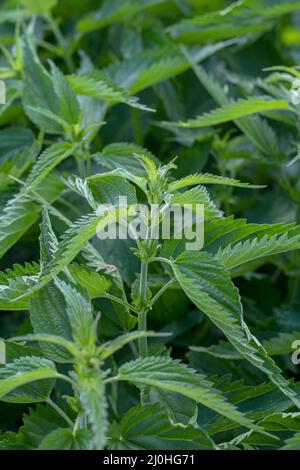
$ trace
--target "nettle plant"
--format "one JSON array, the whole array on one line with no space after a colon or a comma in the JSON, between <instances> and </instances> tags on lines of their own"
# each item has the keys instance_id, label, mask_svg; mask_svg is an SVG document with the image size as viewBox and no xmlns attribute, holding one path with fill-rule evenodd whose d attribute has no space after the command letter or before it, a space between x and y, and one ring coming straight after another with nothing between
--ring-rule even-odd
<instances>
[{"instance_id":1,"label":"nettle plant","mask_svg":"<svg viewBox=\"0 0 300 470\"><path fill-rule=\"evenodd\" d=\"M298 140L299 109L295 79L300 77L297 68L277 67L265 78L250 78L228 70L225 51L230 47L241 48L273 28L278 18L297 9L297 2L267 2L238 2L231 8L206 14L191 1L186 6L161 1L105 2L97 13L87 12L76 24L76 34L65 38L51 12L57 1L22 1L19 11L4 9L3 22L17 22L12 41L2 46L0 78L7 80L7 99L0 109L0 189L0 257L12 266L0 273L0 310L11 313L11 323L0 342L0 384L1 416L23 418L21 428L1 421L0 449L206 449L298 448L300 440L299 385L288 378L272 357L291 352L292 339L299 339L299 322L293 312L287 312L289 330L279 334L275 320L252 309L260 334L259 340L244 319L243 303L248 311L254 296L242 300L233 279L256 277L263 283L267 274L254 272L270 259L277 268L274 277L287 276L289 305L298 299L300 228L296 223L254 223L235 216L235 190L254 193L259 202L264 180L278 179L299 219L299 185L292 168L298 164L294 143ZM168 206L204 205L204 246L199 250L186 250L187 238L156 239L151 235L152 204L161 208L156 224L162 225ZM127 197L129 215L138 202L148 206L146 217L147 236L133 241L106 240L96 237L126 209L119 206L120 197ZM115 60L114 28L109 51L100 69L79 46L85 35L102 28L118 26L126 19L121 44L123 60ZM201 92L218 106L187 121L179 95L179 85L169 80L190 69L200 81ZM169 143L169 136L180 146L196 147L197 165L184 166L181 154L175 164ZM168 138L157 146L159 158L144 147L144 129L155 123L159 140L166 131ZM221 51L224 55L219 70L212 61L209 72L198 63ZM118 142L120 126L132 127L135 143ZM250 164L256 176L260 167L259 186L242 182ZM207 143L219 174L203 170L208 158ZM212 129L217 125L228 125L232 120L235 127L222 135ZM136 94L151 87L159 101L145 94L145 105ZM153 121L156 109L163 106L164 121ZM30 256L24 251L26 236L33 247ZM111 123L112 134L105 135L105 118ZM200 48L193 45L205 37L209 43ZM198 164L198 144L206 159ZM143 48L143 41L153 41L150 48ZM160 23L173 11L164 28ZM102 209L106 203L116 210ZM277 124L275 132L269 121Z\"/></svg>"},{"instance_id":2,"label":"nettle plant","mask_svg":"<svg viewBox=\"0 0 300 470\"><path fill-rule=\"evenodd\" d=\"M5 365L0 371L0 385L1 399L10 403L24 403L45 402L57 412L55 423L51 422L51 430L38 445L40 449L62 448L87 449L117 448L164 447L173 448L210 449L218 448L207 432L197 424L197 403L227 418L227 426L241 426L275 439L265 431L263 425L257 424L238 410L204 375L198 374L183 363L171 358L163 342L148 346L148 338L166 336L147 330L147 315L161 295L174 285L182 289L195 305L222 331L238 354L263 371L287 398L298 407L300 404L296 393L282 375L280 370L248 328L243 319L242 306L238 291L231 280L230 272L248 262L263 256L298 248L300 244L299 228L285 224L269 225L248 224L243 220L223 217L212 201L203 185L214 183L245 187L249 186L238 181L208 174L197 174L169 181L168 172L170 165L157 167L155 161L142 155L138 161L143 163L145 172L143 177L122 169L93 175L85 179L77 178L69 180L68 185L86 199L93 212L76 220L58 241L52 229L47 206L43 210L40 243L40 263L15 266L4 275L1 293L1 308L28 309L34 333L3 342L3 354ZM107 224L107 210L100 214L95 210L104 191L113 200L119 190L134 202L136 195L134 184L143 191L149 204L167 202L205 204L205 248L198 252L184 251L185 239L165 240L161 246L157 240L139 240L134 253L140 260L140 272L132 287L132 303L126 297L120 275L115 267L107 266L89 241L96 231ZM140 390L141 404L131 408L120 423L113 422L109 428L110 408L115 406L120 382L132 383ZM115 308L115 321L119 321L126 332L109 341L99 339L102 318L95 299L108 299ZM65 381L69 386L69 395L63 396L69 406L65 412L49 397L57 380ZM154 295L150 292L148 276L152 263L162 265L163 287ZM113 359L114 355L130 343L133 359L118 366ZM34 181L47 173L43 153L27 179ZM25 441L23 431L15 435L8 434L4 441L10 446L27 445L25 428ZM50 427L51 413L48 408L38 409L36 419L42 419L43 412ZM27 182L18 197L30 199ZM24 346L29 342L39 342L41 350ZM179 395L183 395L182 409L177 410ZM149 420L156 423L154 430L149 427ZM54 144L59 145L60 153L66 144ZM49 208L58 218L62 216Z\"/></svg>"}]
</instances>

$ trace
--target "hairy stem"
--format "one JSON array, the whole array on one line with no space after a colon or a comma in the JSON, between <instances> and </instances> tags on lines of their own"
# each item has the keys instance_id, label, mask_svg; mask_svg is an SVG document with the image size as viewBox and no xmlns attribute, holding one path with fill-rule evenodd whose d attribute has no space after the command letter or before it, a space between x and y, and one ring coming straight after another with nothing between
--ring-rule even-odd
<instances>
[{"instance_id":1,"label":"hairy stem","mask_svg":"<svg viewBox=\"0 0 300 470\"><path fill-rule=\"evenodd\" d=\"M139 288L140 294L140 298L141 310L138 317L138 325L139 331L147 331L147 293L148 271L148 261L143 260L141 263L140 286ZM139 338L139 355L142 357L146 357L148 354L148 348L147 339L147 337Z\"/></svg>"},{"instance_id":2,"label":"hairy stem","mask_svg":"<svg viewBox=\"0 0 300 470\"><path fill-rule=\"evenodd\" d=\"M120 298L110 294L106 294L102 297L105 298L123 305L137 314L139 313L134 307L124 300Z\"/></svg>"},{"instance_id":3,"label":"hairy stem","mask_svg":"<svg viewBox=\"0 0 300 470\"><path fill-rule=\"evenodd\" d=\"M153 297L150 306L151 309L152 307L155 303L168 288L175 283L175 279L170 279Z\"/></svg>"}]
</instances>

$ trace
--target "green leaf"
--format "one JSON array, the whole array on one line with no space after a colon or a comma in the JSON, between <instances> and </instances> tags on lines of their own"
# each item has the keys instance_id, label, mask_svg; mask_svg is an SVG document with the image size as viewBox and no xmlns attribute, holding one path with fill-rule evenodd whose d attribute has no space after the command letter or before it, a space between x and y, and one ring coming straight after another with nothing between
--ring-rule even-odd
<instances>
[{"instance_id":1,"label":"green leaf","mask_svg":"<svg viewBox=\"0 0 300 470\"><path fill-rule=\"evenodd\" d=\"M60 357L58 357L57 362L72 362L72 356L78 357L80 354L80 352L73 342L67 340L60 336L57 336L45 333L41 333L37 334L30 334L23 336L19 336L12 338L15 342L21 341L22 342L34 341L32 342L48 343L51 345L55 345L60 347L67 351L72 355L66 358L64 355L63 359Z\"/></svg>"},{"instance_id":2,"label":"green leaf","mask_svg":"<svg viewBox=\"0 0 300 470\"><path fill-rule=\"evenodd\" d=\"M159 388L151 387L150 394L150 399L152 403L158 403L164 408L168 415L169 421L173 424L180 424L184 426L191 425L195 426L197 419L198 411L198 407L197 403L193 400L178 393L170 392Z\"/></svg>"},{"instance_id":3,"label":"green leaf","mask_svg":"<svg viewBox=\"0 0 300 470\"><path fill-rule=\"evenodd\" d=\"M107 406L105 392L105 387L103 380L102 372L86 371L88 372L83 372L77 375L77 381L81 403L93 431L93 449L100 450L104 448L106 443L107 437L108 422L107 421Z\"/></svg>"},{"instance_id":4,"label":"green leaf","mask_svg":"<svg viewBox=\"0 0 300 470\"><path fill-rule=\"evenodd\" d=\"M31 296L29 309L30 313L30 319L35 334L49 334L61 337L70 341L72 338L72 330L70 320L66 310L66 303L63 295L57 286L52 281L40 290L36 292ZM70 360L70 355L63 349L57 345L45 344L41 344L41 348L47 356L58 362L64 362Z\"/></svg>"},{"instance_id":5,"label":"green leaf","mask_svg":"<svg viewBox=\"0 0 300 470\"><path fill-rule=\"evenodd\" d=\"M244 183L238 180L232 178L224 177L207 173L200 174L196 174L190 175L170 183L169 186L169 191L173 192L184 188L190 186L198 185L199 184L203 185L208 184L215 184L226 185L245 188L260 188L263 186L253 185L248 183Z\"/></svg>"},{"instance_id":6,"label":"green leaf","mask_svg":"<svg viewBox=\"0 0 300 470\"><path fill-rule=\"evenodd\" d=\"M23 47L24 75L23 106L28 116L37 127L47 130L48 133L58 134L62 133L62 126L53 120L34 111L34 108L38 108L46 110L58 116L59 116L60 112L59 100L55 92L53 83L51 77L41 64L34 50L32 43L28 40L25 40Z\"/></svg>"},{"instance_id":7,"label":"green leaf","mask_svg":"<svg viewBox=\"0 0 300 470\"><path fill-rule=\"evenodd\" d=\"M28 357L32 356L37 357L41 357L44 355L38 349L26 346L24 344L20 344L11 340L1 340L0 341L2 357L2 361L0 363L4 365L12 362L16 359L21 358L25 356Z\"/></svg>"},{"instance_id":8,"label":"green leaf","mask_svg":"<svg viewBox=\"0 0 300 470\"><path fill-rule=\"evenodd\" d=\"M222 213L215 205L211 199L209 194L205 187L201 186L196 186L190 190L182 193L176 193L171 196L170 201L170 205L191 205L194 207L198 204L204 204L204 214L205 218L214 217L221 217Z\"/></svg>"},{"instance_id":9,"label":"green leaf","mask_svg":"<svg viewBox=\"0 0 300 470\"><path fill-rule=\"evenodd\" d=\"M16 153L18 153L27 148L31 147L34 142L34 135L31 130L23 127L15 127L11 126L0 130L0 161L14 157Z\"/></svg>"},{"instance_id":10,"label":"green leaf","mask_svg":"<svg viewBox=\"0 0 300 470\"><path fill-rule=\"evenodd\" d=\"M289 224L282 223L274 224L263 224L247 223L247 219L235 219L231 216L225 218L211 219L207 220L205 228L205 244L208 249L209 246L209 251L217 252L220 247L224 248L229 245L237 242L251 236L256 236L259 240L265 235L272 236L290 232L292 236L295 226L293 223Z\"/></svg>"},{"instance_id":11,"label":"green leaf","mask_svg":"<svg viewBox=\"0 0 300 470\"><path fill-rule=\"evenodd\" d=\"M30 147L25 147L19 151L15 153L9 158L4 160L2 164L0 162L0 188L4 191L5 189L8 195L3 194L3 198L1 202L1 206L3 206L3 203L8 201L11 195L9 190L12 186L14 178L19 179L23 176L26 171L30 168L36 159L40 152L41 148L40 142L34 140Z\"/></svg>"},{"instance_id":12,"label":"green leaf","mask_svg":"<svg viewBox=\"0 0 300 470\"><path fill-rule=\"evenodd\" d=\"M270 356L281 356L285 354L292 354L293 351L292 346L293 342L300 338L300 332L286 333L281 332L268 339L262 340L261 343L263 347ZM207 347L195 346L190 347L191 350L197 352L205 353L219 359L234 360L243 360L243 355L238 352L230 343L222 341L221 340L218 344Z\"/></svg>"},{"instance_id":13,"label":"green leaf","mask_svg":"<svg viewBox=\"0 0 300 470\"><path fill-rule=\"evenodd\" d=\"M75 93L71 87L68 81L64 75L56 66L52 61L51 66L53 83L54 89L58 98L59 98L60 115L68 124L74 125L78 123L80 118L80 107Z\"/></svg>"},{"instance_id":14,"label":"green leaf","mask_svg":"<svg viewBox=\"0 0 300 470\"><path fill-rule=\"evenodd\" d=\"M66 424L64 420L52 407L38 404L35 409L29 408L28 413L23 415L23 424L19 429L17 434L4 434L4 444L6 449L9 450L19 448L26 450L34 450L38 448L40 444L47 435L58 428L66 426Z\"/></svg>"},{"instance_id":15,"label":"green leaf","mask_svg":"<svg viewBox=\"0 0 300 470\"><path fill-rule=\"evenodd\" d=\"M261 422L266 430L283 431L300 431L300 413L296 412L297 413L275 413L271 415L264 418Z\"/></svg>"},{"instance_id":16,"label":"green leaf","mask_svg":"<svg viewBox=\"0 0 300 470\"><path fill-rule=\"evenodd\" d=\"M244 263L266 256L274 255L279 253L283 253L300 248L300 235L288 236L290 234L286 233L281 235L274 235L272 236L264 235L261 239L255 238L237 243L233 245L227 245L224 249L220 248L216 256L224 265L226 269L230 270Z\"/></svg>"},{"instance_id":17,"label":"green leaf","mask_svg":"<svg viewBox=\"0 0 300 470\"><path fill-rule=\"evenodd\" d=\"M29 301L27 297L17 301L13 300L25 294L29 286L33 287L38 278L40 267L37 263L25 263L24 267L19 265L14 265L12 269L8 269L7 271L0 273L0 310L29 310Z\"/></svg>"},{"instance_id":18,"label":"green leaf","mask_svg":"<svg viewBox=\"0 0 300 470\"><path fill-rule=\"evenodd\" d=\"M64 179L65 185L75 193L84 198L92 209L95 210L98 208L98 204L88 184L88 183L87 179L83 179L79 177L73 176L69 176L68 179Z\"/></svg>"},{"instance_id":19,"label":"green leaf","mask_svg":"<svg viewBox=\"0 0 300 470\"><path fill-rule=\"evenodd\" d=\"M53 388L54 382L58 375L54 363L44 358L30 356L32 357L24 357L17 359L3 367L0 368L0 400L12 403L33 403L45 401L49 396Z\"/></svg>"},{"instance_id":20,"label":"green leaf","mask_svg":"<svg viewBox=\"0 0 300 470\"><path fill-rule=\"evenodd\" d=\"M117 450L160 450L163 448L165 450L211 450L216 449L215 445L205 432L199 428L190 425L185 427L172 424L169 420L167 414L158 404L151 405L139 406L132 408L123 418L119 426L112 427L111 434L110 449Z\"/></svg>"},{"instance_id":21,"label":"green leaf","mask_svg":"<svg viewBox=\"0 0 300 470\"><path fill-rule=\"evenodd\" d=\"M91 176L86 180L91 191L96 200L100 204L110 204L118 206L120 202L120 196L127 196L127 204L136 204L137 201L135 187L125 179L127 176L120 174L116 171L115 172L95 174Z\"/></svg>"},{"instance_id":22,"label":"green leaf","mask_svg":"<svg viewBox=\"0 0 300 470\"><path fill-rule=\"evenodd\" d=\"M41 125L43 122L45 117L48 120L53 122L53 123L58 125L62 129L61 133L63 134L67 134L67 135L71 134L71 128L66 120L49 110L41 107L39 106L32 106L28 103L25 110L29 113L30 112L35 115L36 121L38 121ZM46 129L42 127L43 131Z\"/></svg>"},{"instance_id":23,"label":"green leaf","mask_svg":"<svg viewBox=\"0 0 300 470\"><path fill-rule=\"evenodd\" d=\"M30 314L30 320L35 334L45 334L57 336L68 340L72 340L72 330L70 320L66 311L66 304L63 295L53 281L31 296L29 308ZM48 213L44 208L42 222L40 226L41 231L40 240L41 268L41 272L43 272L44 267L54 258L58 242L56 237L53 231ZM65 349L53 344L46 344L42 343L41 347L46 355L56 361L61 362L68 361L70 356Z\"/></svg>"},{"instance_id":24,"label":"green leaf","mask_svg":"<svg viewBox=\"0 0 300 470\"><path fill-rule=\"evenodd\" d=\"M27 193L36 188L54 168L67 158L73 153L75 146L68 142L61 142L54 144L42 152L36 163L33 167L26 181L25 192Z\"/></svg>"},{"instance_id":25,"label":"green leaf","mask_svg":"<svg viewBox=\"0 0 300 470\"><path fill-rule=\"evenodd\" d=\"M259 116L245 116L234 121L234 122L256 147L268 157L272 156L274 158L278 157L279 151L278 153L279 143L273 130L269 125L266 120L262 120ZM185 48L184 50L186 56L196 75L202 84L213 98L220 106L224 106L230 103L230 101L221 84L212 76L206 73L202 66L196 64L190 53L189 54Z\"/></svg>"},{"instance_id":26,"label":"green leaf","mask_svg":"<svg viewBox=\"0 0 300 470\"><path fill-rule=\"evenodd\" d=\"M0 217L0 240L1 244L0 253L0 258L7 252L10 247L14 245L18 240L38 218L39 210L37 205L22 194L21 194L8 201Z\"/></svg>"},{"instance_id":27,"label":"green leaf","mask_svg":"<svg viewBox=\"0 0 300 470\"><path fill-rule=\"evenodd\" d=\"M146 149L137 145L133 143L113 143L108 145L104 147L102 151L97 153L93 155L93 159L102 166L110 170L115 170L120 168L125 170L135 175L141 176L145 175L145 170L139 162L134 156L134 154L142 154L155 161L157 160L152 153Z\"/></svg>"},{"instance_id":28,"label":"green leaf","mask_svg":"<svg viewBox=\"0 0 300 470\"><path fill-rule=\"evenodd\" d=\"M244 435L239 436L232 441L233 444L242 445L253 445L263 449L267 446L276 448L281 447L283 442L293 432L297 432L292 438L287 440L287 445L283 447L284 450L291 449L297 445L297 433L300 429L300 413L275 413L265 417L265 418L260 421L261 426L270 431L276 436L276 439L269 436L263 436L253 432L247 433Z\"/></svg>"},{"instance_id":29,"label":"green leaf","mask_svg":"<svg viewBox=\"0 0 300 470\"><path fill-rule=\"evenodd\" d=\"M40 225L40 232L41 230L40 239L40 259L41 271L43 270L43 266L47 264L54 256L57 248L58 242L57 238L52 228L52 227L48 211L45 207L42 213L42 222Z\"/></svg>"},{"instance_id":30,"label":"green leaf","mask_svg":"<svg viewBox=\"0 0 300 470\"><path fill-rule=\"evenodd\" d=\"M9 113L16 104L16 100L18 100L21 96L21 91L18 86L14 87L13 86L7 91L6 96L6 104L0 106L0 115L1 123L5 125L8 121L8 119L6 119L6 115L9 114Z\"/></svg>"},{"instance_id":31,"label":"green leaf","mask_svg":"<svg viewBox=\"0 0 300 470\"><path fill-rule=\"evenodd\" d=\"M227 7L222 4L222 9L211 12L204 12L207 14L194 15L190 18L184 19L170 26L168 30L172 38L178 41L188 43L192 42L201 43L205 41L215 41L217 40L252 35L256 40L258 35L263 33L274 27L276 17L290 13L299 8L300 3L294 0L288 1L284 0L280 0L275 3L269 2L247 0L243 2L236 1L232 3Z\"/></svg>"},{"instance_id":32,"label":"green leaf","mask_svg":"<svg viewBox=\"0 0 300 470\"><path fill-rule=\"evenodd\" d=\"M122 365L117 376L117 380L124 380L138 384L144 384L170 391L179 393L196 401L210 408L236 422L243 426L251 428L256 426L252 422L236 410L234 406L225 399L219 391L213 388L211 383L202 375L197 374L193 369L190 369L184 364L166 357L153 356L144 359L140 359Z\"/></svg>"},{"instance_id":33,"label":"green leaf","mask_svg":"<svg viewBox=\"0 0 300 470\"><path fill-rule=\"evenodd\" d=\"M103 73L97 70L92 71L87 74L76 75L72 75L68 77L69 84L76 94L95 98L99 100L106 100L113 104L114 103L124 103L132 107L147 111L155 111L140 103L138 98L130 95L127 91L119 86L111 80Z\"/></svg>"},{"instance_id":34,"label":"green leaf","mask_svg":"<svg viewBox=\"0 0 300 470\"><path fill-rule=\"evenodd\" d=\"M283 450L300 450L300 432L298 432L292 437L286 440L285 445L280 449Z\"/></svg>"},{"instance_id":35,"label":"green leaf","mask_svg":"<svg viewBox=\"0 0 300 470\"><path fill-rule=\"evenodd\" d=\"M111 300L103 299L101 302L101 309L104 314L101 319L100 326L105 337L115 335L129 331L134 328L137 322L137 317L132 314L127 306ZM127 299L124 286L123 281L119 272L115 271L111 279L112 280L112 284L110 288L109 293L122 300L127 302Z\"/></svg>"},{"instance_id":36,"label":"green leaf","mask_svg":"<svg viewBox=\"0 0 300 470\"><path fill-rule=\"evenodd\" d=\"M279 100L267 101L261 98L249 98L245 99L240 99L234 102L230 102L223 106L201 116L191 119L186 122L179 122L175 123L167 122L164 124L182 127L206 127L216 125L257 113L275 110L278 109L288 109L289 105L287 101Z\"/></svg>"},{"instance_id":37,"label":"green leaf","mask_svg":"<svg viewBox=\"0 0 300 470\"><path fill-rule=\"evenodd\" d=\"M106 277L90 269L84 265L80 265L75 263L73 263L69 266L69 270L73 278L79 286L87 290L88 293L92 299L103 297L109 289L111 285L111 281Z\"/></svg>"},{"instance_id":38,"label":"green leaf","mask_svg":"<svg viewBox=\"0 0 300 470\"><path fill-rule=\"evenodd\" d=\"M146 178L134 175L126 170L120 168L113 171L105 173L100 173L93 175L88 178L89 184L92 189L95 184L95 190L99 191L100 198L100 202L110 202L117 199L111 199L115 192L117 198L119 204L119 196L125 195L129 198L135 199L136 204L135 193L135 189L133 185L135 185L141 189L145 194L147 190L147 182ZM109 191L109 198L106 196L105 198L105 192L101 190L101 186L104 185L104 189L105 191L106 181L107 179L108 185L115 187L115 191ZM117 188L121 188L121 191Z\"/></svg>"},{"instance_id":39,"label":"green leaf","mask_svg":"<svg viewBox=\"0 0 300 470\"><path fill-rule=\"evenodd\" d=\"M90 300L84 291L80 292L74 287L61 280L57 279L55 281L55 286L59 289L65 300L66 306L66 311L72 331L72 336L74 341L77 346L81 346L83 348L89 348L95 344L97 336L96 327L93 316L93 312L91 302Z\"/></svg>"},{"instance_id":40,"label":"green leaf","mask_svg":"<svg viewBox=\"0 0 300 470\"><path fill-rule=\"evenodd\" d=\"M62 189L62 183L56 179L56 180L49 176L49 174L56 166L73 153L74 147L68 143L57 143L50 147L42 153L29 174L24 187L15 197L8 201L0 217L0 240L1 246L0 253L0 257L4 255L9 248L20 239L25 232L33 225L38 218L41 208L31 199L35 198L30 193L34 190L38 195L42 189L46 185L48 189L44 199L51 202L57 198ZM48 175L47 181L44 181Z\"/></svg>"},{"instance_id":41,"label":"green leaf","mask_svg":"<svg viewBox=\"0 0 300 470\"><path fill-rule=\"evenodd\" d=\"M190 66L188 61L184 56L180 48L174 44L169 44L165 46L158 46L141 52L132 57L121 62L116 62L107 67L105 71L114 81L124 88L129 89L131 93L135 94L144 89L173 77L187 70ZM228 41L219 43L212 45L207 45L201 48L192 48L189 52L196 63L200 62L216 52L237 42L238 41Z\"/></svg>"},{"instance_id":42,"label":"green leaf","mask_svg":"<svg viewBox=\"0 0 300 470\"><path fill-rule=\"evenodd\" d=\"M224 334L237 350L251 363L267 374L271 381L288 397L300 408L300 403L296 395L290 387L286 379L282 376L281 371L269 356L265 350L258 341L250 332L243 319L242 307L237 288L233 284L228 273L222 264L213 256L204 252L184 252L172 263L172 267L177 280L186 294L198 308L202 310L210 319Z\"/></svg>"},{"instance_id":43,"label":"green leaf","mask_svg":"<svg viewBox=\"0 0 300 470\"><path fill-rule=\"evenodd\" d=\"M230 376L216 377L212 378L214 385L220 389L228 399L234 403L236 407L248 417L257 420L261 420L272 414L292 409L294 405L286 396L282 394L280 390L271 383L261 383L250 386L245 384L243 380L238 380L232 381ZM203 416L199 414L198 418L199 424L205 428L211 436L223 432L237 428L233 422L223 418L219 418L216 414L213 418L211 415ZM298 395L299 391L299 386L290 380L290 386ZM247 373L246 379L247 383L249 375Z\"/></svg>"},{"instance_id":44,"label":"green leaf","mask_svg":"<svg viewBox=\"0 0 300 470\"><path fill-rule=\"evenodd\" d=\"M88 14L78 22L77 26L80 32L89 32L99 28L101 28L120 21L127 17L127 18L143 11L154 6L165 2L165 0L127 0L123 1L117 0L105 0L100 9Z\"/></svg>"},{"instance_id":45,"label":"green leaf","mask_svg":"<svg viewBox=\"0 0 300 470\"><path fill-rule=\"evenodd\" d=\"M27 295L31 295L52 281L53 275L58 274L66 267L70 264L80 251L85 248L89 240L95 235L98 230L101 230L109 224L116 220L116 215L111 209L109 212L105 211L101 214L93 213L87 216L84 216L75 222L64 234L62 239L59 244L54 258L45 268L41 276L35 286L27 290Z\"/></svg>"},{"instance_id":46,"label":"green leaf","mask_svg":"<svg viewBox=\"0 0 300 470\"><path fill-rule=\"evenodd\" d=\"M169 336L169 333L156 333L152 331L132 331L132 332L121 335L115 339L104 344L100 346L98 350L101 358L103 361L109 357L129 343L137 339L145 337L154 337Z\"/></svg>"},{"instance_id":47,"label":"green leaf","mask_svg":"<svg viewBox=\"0 0 300 470\"><path fill-rule=\"evenodd\" d=\"M79 429L74 432L70 429L56 429L46 436L41 443L38 449L41 450L90 450L91 448L90 442L91 434L88 430L84 429Z\"/></svg>"}]
</instances>

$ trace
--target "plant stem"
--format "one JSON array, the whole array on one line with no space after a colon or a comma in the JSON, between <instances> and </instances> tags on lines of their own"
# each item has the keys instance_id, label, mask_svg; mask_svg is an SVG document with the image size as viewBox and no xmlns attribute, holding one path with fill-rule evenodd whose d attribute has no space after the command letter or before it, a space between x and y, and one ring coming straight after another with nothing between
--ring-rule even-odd
<instances>
[{"instance_id":1,"label":"plant stem","mask_svg":"<svg viewBox=\"0 0 300 470\"><path fill-rule=\"evenodd\" d=\"M131 350L133 356L136 360L139 356L139 354L135 344L134 341L131 341L129 344L129 346Z\"/></svg>"},{"instance_id":2,"label":"plant stem","mask_svg":"<svg viewBox=\"0 0 300 470\"><path fill-rule=\"evenodd\" d=\"M73 422L61 408L49 397L48 397L46 401L46 402L63 418L72 428L74 424Z\"/></svg>"},{"instance_id":3,"label":"plant stem","mask_svg":"<svg viewBox=\"0 0 300 470\"><path fill-rule=\"evenodd\" d=\"M113 376L115 377L111 377L103 380L103 383L106 384L115 382L119 380L120 380L118 376Z\"/></svg>"},{"instance_id":4,"label":"plant stem","mask_svg":"<svg viewBox=\"0 0 300 470\"><path fill-rule=\"evenodd\" d=\"M139 331L147 331L147 293L148 271L148 261L144 260L141 263L140 286L140 298L141 310L138 317L138 325ZM148 346L147 339L147 337L139 338L139 355L142 357L146 357L148 354Z\"/></svg>"},{"instance_id":5,"label":"plant stem","mask_svg":"<svg viewBox=\"0 0 300 470\"><path fill-rule=\"evenodd\" d=\"M139 353L140 357L147 357L148 353L148 345L146 336L141 338L140 337L138 341L139 345ZM147 313L145 312L140 312L138 319L138 325L139 331L146 331L147 329Z\"/></svg>"},{"instance_id":6,"label":"plant stem","mask_svg":"<svg viewBox=\"0 0 300 470\"><path fill-rule=\"evenodd\" d=\"M78 156L76 156L76 158L78 169L79 174L80 178L84 179L86 176L86 170L85 165L82 159L82 156L80 155Z\"/></svg>"},{"instance_id":7,"label":"plant stem","mask_svg":"<svg viewBox=\"0 0 300 470\"><path fill-rule=\"evenodd\" d=\"M123 305L131 310L137 314L139 313L134 307L124 300L120 298L110 294L106 294L102 297L118 303L122 305Z\"/></svg>"},{"instance_id":8,"label":"plant stem","mask_svg":"<svg viewBox=\"0 0 300 470\"><path fill-rule=\"evenodd\" d=\"M144 261L144 259L141 264L140 286L140 294L142 307L146 307L147 297L147 290L148 270L148 261Z\"/></svg>"},{"instance_id":9,"label":"plant stem","mask_svg":"<svg viewBox=\"0 0 300 470\"><path fill-rule=\"evenodd\" d=\"M159 262L164 263L170 265L172 265L171 259L170 261L169 259L162 257L154 257L150 259L149 262Z\"/></svg>"},{"instance_id":10,"label":"plant stem","mask_svg":"<svg viewBox=\"0 0 300 470\"><path fill-rule=\"evenodd\" d=\"M152 307L155 303L161 296L171 285L175 283L175 279L170 279L153 297L150 306L151 309Z\"/></svg>"},{"instance_id":11,"label":"plant stem","mask_svg":"<svg viewBox=\"0 0 300 470\"><path fill-rule=\"evenodd\" d=\"M91 174L91 157L90 152L86 152L86 172L87 176L90 176Z\"/></svg>"}]
</instances>

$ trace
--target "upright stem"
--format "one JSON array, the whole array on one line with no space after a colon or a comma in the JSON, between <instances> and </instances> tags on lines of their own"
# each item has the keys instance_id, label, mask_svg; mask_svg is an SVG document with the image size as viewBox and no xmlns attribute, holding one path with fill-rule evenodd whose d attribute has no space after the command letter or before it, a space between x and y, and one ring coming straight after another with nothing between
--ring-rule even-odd
<instances>
[{"instance_id":1,"label":"upright stem","mask_svg":"<svg viewBox=\"0 0 300 470\"><path fill-rule=\"evenodd\" d=\"M144 261L144 259L141 264L140 286L140 295L142 307L146 307L147 299L147 290L148 270L148 261Z\"/></svg>"},{"instance_id":2,"label":"upright stem","mask_svg":"<svg viewBox=\"0 0 300 470\"><path fill-rule=\"evenodd\" d=\"M147 331L147 294L148 272L148 261L143 260L141 263L140 286L139 290L140 292L140 298L141 310L138 316L138 327L140 331ZM147 339L148 338L144 337L139 339L139 355L142 357L146 357L148 354L148 348Z\"/></svg>"},{"instance_id":3,"label":"upright stem","mask_svg":"<svg viewBox=\"0 0 300 470\"><path fill-rule=\"evenodd\" d=\"M141 338L139 338L139 353L140 357L147 357L148 353L148 345L146 336ZM138 325L140 331L146 331L147 329L147 313L142 311L139 315Z\"/></svg>"},{"instance_id":4,"label":"upright stem","mask_svg":"<svg viewBox=\"0 0 300 470\"><path fill-rule=\"evenodd\" d=\"M147 256L142 258L141 265L140 282L139 289L140 311L138 318L138 323L139 331L147 331L147 314L152 305L150 301L148 304L147 294L148 282L148 269L151 258L151 254L148 252ZM146 240L147 247L150 248L153 239L156 222L153 225L153 220L155 220L156 214L156 210L152 204L152 201L150 201L151 207L150 219L148 219L147 235ZM147 337L142 337L144 338L139 338L139 353L140 357L148 357L148 344ZM162 201L153 201L156 203Z\"/></svg>"},{"instance_id":5,"label":"upright stem","mask_svg":"<svg viewBox=\"0 0 300 470\"><path fill-rule=\"evenodd\" d=\"M61 408L49 397L46 399L46 403L48 403L68 424L69 426L73 427L74 423L73 422Z\"/></svg>"},{"instance_id":6,"label":"upright stem","mask_svg":"<svg viewBox=\"0 0 300 470\"><path fill-rule=\"evenodd\" d=\"M77 155L76 158L78 169L79 174L80 178L84 179L86 175L86 171L84 163L81 155Z\"/></svg>"}]
</instances>

